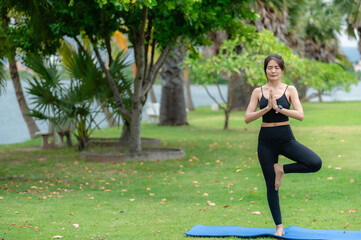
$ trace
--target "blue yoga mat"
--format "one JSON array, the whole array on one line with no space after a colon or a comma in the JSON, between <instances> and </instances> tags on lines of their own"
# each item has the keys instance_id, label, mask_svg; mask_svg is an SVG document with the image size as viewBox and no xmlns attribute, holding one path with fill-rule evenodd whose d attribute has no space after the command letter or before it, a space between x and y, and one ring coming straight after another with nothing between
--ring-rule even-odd
<instances>
[{"instance_id":1,"label":"blue yoga mat","mask_svg":"<svg viewBox=\"0 0 361 240\"><path fill-rule=\"evenodd\" d=\"M189 236L200 237L251 237L268 236L277 237L282 239L299 240L361 240L361 231L333 230L327 230L309 229L298 227L292 226L284 228L285 234L281 237L274 235L275 229L261 228L240 227L236 226L214 226L196 225L185 234Z\"/></svg>"}]
</instances>

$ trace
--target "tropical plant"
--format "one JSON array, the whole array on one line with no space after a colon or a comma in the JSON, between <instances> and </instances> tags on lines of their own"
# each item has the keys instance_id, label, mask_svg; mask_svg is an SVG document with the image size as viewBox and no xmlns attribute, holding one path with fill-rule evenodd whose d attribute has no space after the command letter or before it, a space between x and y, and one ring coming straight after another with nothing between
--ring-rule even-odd
<instances>
[{"instance_id":1,"label":"tropical plant","mask_svg":"<svg viewBox=\"0 0 361 240\"><path fill-rule=\"evenodd\" d=\"M96 122L96 117L101 111L97 104L97 100L101 100L106 103L113 104L114 100L113 96L109 90L107 82L103 75L101 70L97 65L95 59L90 52L80 48L77 50L70 48L68 44L63 44L63 52L68 52L63 57L63 63L70 77L70 84L66 84L60 80L58 63L48 60L44 61L38 56L32 56L29 60L29 65L37 75L28 81L30 86L28 89L35 107L31 111L31 115L35 118L52 122L60 128L70 122L75 129L74 134L78 141L78 150L81 151L88 148L90 136L100 122ZM129 91L130 87L129 81L119 80L124 77L121 72L126 67L124 54L120 53L114 60L109 70L114 79L118 79L118 91ZM124 102L130 102L126 98ZM126 81L127 85L123 84Z\"/></svg>"}]
</instances>

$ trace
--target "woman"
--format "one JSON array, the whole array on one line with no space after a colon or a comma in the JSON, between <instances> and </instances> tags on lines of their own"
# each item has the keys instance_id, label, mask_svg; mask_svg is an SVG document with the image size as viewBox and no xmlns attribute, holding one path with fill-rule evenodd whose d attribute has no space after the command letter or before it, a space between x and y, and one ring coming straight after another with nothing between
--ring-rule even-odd
<instances>
[{"instance_id":1,"label":"woman","mask_svg":"<svg viewBox=\"0 0 361 240\"><path fill-rule=\"evenodd\" d=\"M320 158L312 151L295 140L289 122L289 117L302 121L304 116L303 111L296 88L285 84L280 81L285 70L284 60L278 54L274 54L267 57L264 62L264 71L267 77L268 83L261 87L255 89L252 94L245 116L245 122L249 123L261 117L263 118L258 140L258 157L264 176L267 188L267 196L268 202L276 227L275 235L281 236L285 234L283 228L279 203L278 191L281 185L282 175L290 173L306 173L318 171L321 167L322 163ZM283 165L278 164L278 156L280 154L296 162L291 164ZM259 103L260 110L256 110ZM289 109L291 104L294 110Z\"/></svg>"}]
</instances>

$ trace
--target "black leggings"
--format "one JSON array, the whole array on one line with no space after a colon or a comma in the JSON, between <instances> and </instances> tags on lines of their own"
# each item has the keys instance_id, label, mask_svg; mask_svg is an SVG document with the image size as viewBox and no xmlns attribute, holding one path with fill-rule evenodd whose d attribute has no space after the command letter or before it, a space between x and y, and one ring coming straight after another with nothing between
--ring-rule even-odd
<instances>
[{"instance_id":1,"label":"black leggings","mask_svg":"<svg viewBox=\"0 0 361 240\"><path fill-rule=\"evenodd\" d=\"M284 165L284 170L285 174L290 173L306 173L318 171L321 167L322 163L320 157L311 150L295 140L290 125L283 125L285 126L269 127L261 127L258 140L258 157L264 176L267 188L267 197L272 216L276 225L282 224L281 213L280 209L278 191L275 190L275 179L274 164L278 162L278 157L280 154L296 162L291 164Z\"/></svg>"}]
</instances>

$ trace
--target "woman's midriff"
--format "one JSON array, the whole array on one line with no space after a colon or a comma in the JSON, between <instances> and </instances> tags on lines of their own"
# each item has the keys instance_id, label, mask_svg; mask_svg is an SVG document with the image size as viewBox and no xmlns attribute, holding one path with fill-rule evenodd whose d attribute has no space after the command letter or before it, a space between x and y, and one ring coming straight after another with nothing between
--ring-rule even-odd
<instances>
[{"instance_id":1,"label":"woman's midriff","mask_svg":"<svg viewBox=\"0 0 361 240\"><path fill-rule=\"evenodd\" d=\"M262 122L261 128L262 127L274 127L279 126L290 125L289 121L284 121L286 122L280 122L270 123Z\"/></svg>"}]
</instances>

